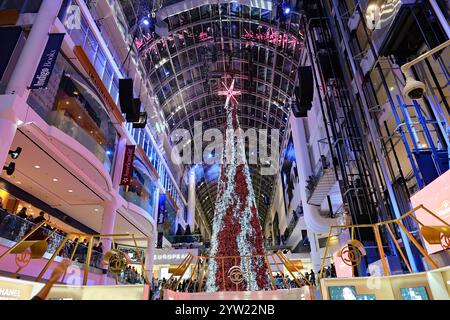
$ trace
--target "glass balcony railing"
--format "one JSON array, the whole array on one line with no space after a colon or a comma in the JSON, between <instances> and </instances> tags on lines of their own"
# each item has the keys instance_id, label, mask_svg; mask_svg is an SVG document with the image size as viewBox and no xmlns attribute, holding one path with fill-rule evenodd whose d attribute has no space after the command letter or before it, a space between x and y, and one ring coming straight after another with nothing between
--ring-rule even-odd
<instances>
[{"instance_id":1,"label":"glass balcony railing","mask_svg":"<svg viewBox=\"0 0 450 320\"><path fill-rule=\"evenodd\" d=\"M32 90L29 97L28 102L32 109L38 113L48 124L57 128L76 140L96 156L104 166L107 171L111 173L111 169L118 137L117 132L99 96L86 80L61 56L59 56L47 89L42 89Z\"/></svg>"},{"instance_id":2,"label":"glass balcony railing","mask_svg":"<svg viewBox=\"0 0 450 320\"><path fill-rule=\"evenodd\" d=\"M13 242L17 242L25 236L32 228L37 225L32 222L21 218L16 215L12 215L0 210L0 238L2 238ZM44 227L34 233L29 239L36 240L40 240L47 239L48 246L46 252L51 255L55 252L60 244L64 240L64 236L60 232L49 227Z\"/></svg>"},{"instance_id":3,"label":"glass balcony railing","mask_svg":"<svg viewBox=\"0 0 450 320\"><path fill-rule=\"evenodd\" d=\"M14 214L10 214L0 208L0 237L15 243L19 241L37 225L31 221L24 219ZM53 228L48 225L36 231L27 240L47 240L48 246L45 254L53 255L65 238L66 234L59 230ZM85 242L77 245L78 239L72 239L67 241L58 256L68 259L72 258L74 264L81 268L79 269L84 269L87 259L88 247ZM129 266L118 275L117 280L122 284L144 284L144 277L136 271L133 267ZM90 263L90 267L98 270L102 269L102 262L105 254L93 248ZM114 274L108 272L108 277L113 278L117 278ZM90 271L95 272L95 270Z\"/></svg>"},{"instance_id":4,"label":"glass balcony railing","mask_svg":"<svg viewBox=\"0 0 450 320\"><path fill-rule=\"evenodd\" d=\"M154 204L155 190L156 188L150 176L148 169L144 166L140 160L135 160L134 165L133 176L131 182L129 186L122 186L120 190L121 196L126 200L138 206L143 209L151 216L153 216Z\"/></svg>"}]
</instances>

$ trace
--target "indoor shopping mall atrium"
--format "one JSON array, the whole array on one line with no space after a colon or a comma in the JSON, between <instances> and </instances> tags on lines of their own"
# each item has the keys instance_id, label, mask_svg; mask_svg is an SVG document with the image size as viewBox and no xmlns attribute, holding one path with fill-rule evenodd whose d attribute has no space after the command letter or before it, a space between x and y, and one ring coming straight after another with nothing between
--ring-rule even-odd
<instances>
[{"instance_id":1,"label":"indoor shopping mall atrium","mask_svg":"<svg viewBox=\"0 0 450 320\"><path fill-rule=\"evenodd\" d=\"M181 315L196 314L182 301L254 301L297 300L299 308L309 300L450 300L450 0L0 0L0 289L0 300L144 300L159 304L179 303ZM270 314L270 305L258 310Z\"/></svg>"}]
</instances>

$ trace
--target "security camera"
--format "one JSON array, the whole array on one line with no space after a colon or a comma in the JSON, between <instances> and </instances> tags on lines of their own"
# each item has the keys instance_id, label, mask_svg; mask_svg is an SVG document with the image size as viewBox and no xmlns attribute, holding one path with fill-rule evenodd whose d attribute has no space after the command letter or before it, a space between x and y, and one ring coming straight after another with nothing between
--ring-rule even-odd
<instances>
[{"instance_id":1,"label":"security camera","mask_svg":"<svg viewBox=\"0 0 450 320\"><path fill-rule=\"evenodd\" d=\"M420 99L423 97L425 90L425 84L412 78L408 77L406 81L406 84L404 88L403 93L405 97L409 97L411 99Z\"/></svg>"},{"instance_id":2,"label":"security camera","mask_svg":"<svg viewBox=\"0 0 450 320\"><path fill-rule=\"evenodd\" d=\"M18 159L22 152L22 148L20 147L19 147L15 150L10 150L9 152L9 156L10 154L11 158L15 160Z\"/></svg>"},{"instance_id":3,"label":"security camera","mask_svg":"<svg viewBox=\"0 0 450 320\"><path fill-rule=\"evenodd\" d=\"M416 99L420 99L423 97L425 90L425 85L423 82L415 80L413 75L411 69L405 69L407 70L402 70L404 73L406 77L406 84L403 90L403 95L408 98L416 100Z\"/></svg>"},{"instance_id":4,"label":"security camera","mask_svg":"<svg viewBox=\"0 0 450 320\"><path fill-rule=\"evenodd\" d=\"M4 166L3 168L4 172L5 170L8 176L12 176L14 174L16 166L15 163L11 163L7 166Z\"/></svg>"}]
</instances>

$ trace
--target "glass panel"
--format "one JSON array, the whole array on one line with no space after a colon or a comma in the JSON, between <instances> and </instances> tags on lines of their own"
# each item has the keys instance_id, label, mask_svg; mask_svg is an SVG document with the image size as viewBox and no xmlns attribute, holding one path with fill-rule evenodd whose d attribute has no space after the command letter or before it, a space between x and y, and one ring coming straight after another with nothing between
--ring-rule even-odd
<instances>
[{"instance_id":1,"label":"glass panel","mask_svg":"<svg viewBox=\"0 0 450 320\"><path fill-rule=\"evenodd\" d=\"M111 173L111 166L114 156L117 138L117 133L100 97L92 86L60 55L59 55L47 89L32 90L27 103L50 125L56 127L68 135L76 140L90 151L103 163L106 170Z\"/></svg>"},{"instance_id":2,"label":"glass panel","mask_svg":"<svg viewBox=\"0 0 450 320\"><path fill-rule=\"evenodd\" d=\"M141 161L137 159L134 163L133 177L130 186L121 187L120 192L124 199L138 206L143 209L152 216L153 214L153 210L155 191L156 188L151 178L148 170Z\"/></svg>"}]
</instances>

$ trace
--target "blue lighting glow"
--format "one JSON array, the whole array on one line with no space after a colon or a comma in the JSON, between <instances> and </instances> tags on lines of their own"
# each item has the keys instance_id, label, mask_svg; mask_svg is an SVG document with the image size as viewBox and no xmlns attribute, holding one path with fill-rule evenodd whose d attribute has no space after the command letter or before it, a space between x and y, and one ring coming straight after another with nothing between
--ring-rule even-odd
<instances>
[{"instance_id":1,"label":"blue lighting glow","mask_svg":"<svg viewBox=\"0 0 450 320\"><path fill-rule=\"evenodd\" d=\"M207 170L206 174L208 181L214 180L218 179L221 172L221 166L217 164L210 166Z\"/></svg>"},{"instance_id":2,"label":"blue lighting glow","mask_svg":"<svg viewBox=\"0 0 450 320\"><path fill-rule=\"evenodd\" d=\"M150 20L148 18L144 18L142 22L143 25L145 26L149 26L150 24Z\"/></svg>"},{"instance_id":3,"label":"blue lighting glow","mask_svg":"<svg viewBox=\"0 0 450 320\"><path fill-rule=\"evenodd\" d=\"M291 11L292 10L288 7L285 7L284 10L284 14L286 14L286 15L290 13Z\"/></svg>"}]
</instances>

